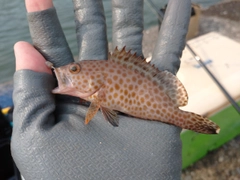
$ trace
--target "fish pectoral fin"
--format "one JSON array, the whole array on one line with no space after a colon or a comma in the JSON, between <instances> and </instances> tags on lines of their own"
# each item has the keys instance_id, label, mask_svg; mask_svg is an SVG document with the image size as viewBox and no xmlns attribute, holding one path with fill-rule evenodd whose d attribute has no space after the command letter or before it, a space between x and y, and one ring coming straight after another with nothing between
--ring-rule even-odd
<instances>
[{"instance_id":1,"label":"fish pectoral fin","mask_svg":"<svg viewBox=\"0 0 240 180\"><path fill-rule=\"evenodd\" d=\"M100 107L100 105L99 104L95 102L91 102L91 103L88 109L85 119L85 124L88 124L98 111Z\"/></svg>"},{"instance_id":2,"label":"fish pectoral fin","mask_svg":"<svg viewBox=\"0 0 240 180\"><path fill-rule=\"evenodd\" d=\"M117 127L119 123L117 113L116 111L109 109L105 107L100 107L102 113L105 119L111 124L115 127Z\"/></svg>"}]
</instances>

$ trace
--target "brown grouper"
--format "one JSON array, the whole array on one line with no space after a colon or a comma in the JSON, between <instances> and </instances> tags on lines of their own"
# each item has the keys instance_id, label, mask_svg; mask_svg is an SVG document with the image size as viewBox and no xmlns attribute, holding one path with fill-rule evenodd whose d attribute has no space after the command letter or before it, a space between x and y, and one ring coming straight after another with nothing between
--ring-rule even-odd
<instances>
[{"instance_id":1,"label":"brown grouper","mask_svg":"<svg viewBox=\"0 0 240 180\"><path fill-rule=\"evenodd\" d=\"M83 60L79 62L75 62L55 69L50 62L46 62L48 66L54 69L58 82L58 87L51 91L56 94L65 94L79 97L91 103L85 118L85 124L88 124L89 122L100 109L106 120L110 122L113 126L118 126L118 119L116 111L119 111L132 116L147 120L159 121L178 126L182 128L192 130L200 133L213 134L219 133L220 129L218 125L206 118L194 113L181 110L179 107L187 105L188 97L187 92L182 84L175 75L167 71L161 71L135 54L131 54L131 51L126 52L124 47L121 51L116 48L112 54L109 54L108 60Z\"/></svg>"}]
</instances>

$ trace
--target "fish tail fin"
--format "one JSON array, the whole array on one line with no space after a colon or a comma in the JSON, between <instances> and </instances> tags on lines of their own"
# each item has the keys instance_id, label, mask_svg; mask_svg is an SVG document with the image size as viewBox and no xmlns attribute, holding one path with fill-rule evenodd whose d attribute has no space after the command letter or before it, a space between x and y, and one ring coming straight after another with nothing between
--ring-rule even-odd
<instances>
[{"instance_id":1,"label":"fish tail fin","mask_svg":"<svg viewBox=\"0 0 240 180\"><path fill-rule=\"evenodd\" d=\"M217 134L220 132L220 128L217 124L210 120L200 115L190 112L188 112L180 110L179 120L177 121L176 125L177 125L185 129L188 129L197 132L207 134Z\"/></svg>"}]
</instances>

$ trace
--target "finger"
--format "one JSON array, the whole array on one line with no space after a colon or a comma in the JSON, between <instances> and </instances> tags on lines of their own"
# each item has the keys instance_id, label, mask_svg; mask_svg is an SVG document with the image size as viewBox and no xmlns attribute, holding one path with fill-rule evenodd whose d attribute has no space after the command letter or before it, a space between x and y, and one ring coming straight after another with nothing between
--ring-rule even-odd
<instances>
[{"instance_id":1,"label":"finger","mask_svg":"<svg viewBox=\"0 0 240 180\"><path fill-rule=\"evenodd\" d=\"M96 60L103 59L107 59L108 55L108 47L106 29L106 25L104 11L102 1L90 0L84 1L86 0L73 0L74 5L75 17L77 35L77 39L79 48L79 60L93 59Z\"/></svg>"},{"instance_id":2,"label":"finger","mask_svg":"<svg viewBox=\"0 0 240 180\"><path fill-rule=\"evenodd\" d=\"M175 74L178 70L180 65L180 61L179 59L185 46L185 38L188 30L188 26L190 17L191 5L191 1L187 0L181 1L169 0L169 2L159 34L158 40L152 57L152 61L159 69L163 70L167 70Z\"/></svg>"},{"instance_id":3,"label":"finger","mask_svg":"<svg viewBox=\"0 0 240 180\"><path fill-rule=\"evenodd\" d=\"M14 46L14 50L16 61L16 71L18 70L27 69L32 70L37 72L41 72L51 74L51 70L47 67L45 63L46 61L40 53L30 44L26 42L17 42Z\"/></svg>"},{"instance_id":4,"label":"finger","mask_svg":"<svg viewBox=\"0 0 240 180\"><path fill-rule=\"evenodd\" d=\"M113 37L112 39L113 43L113 47L114 49L117 45L119 49L120 49L125 46L127 50L131 49L132 51L137 53L138 55L142 56L142 39L143 33L142 35L143 27L143 0L112 0L112 7Z\"/></svg>"},{"instance_id":5,"label":"finger","mask_svg":"<svg viewBox=\"0 0 240 180\"><path fill-rule=\"evenodd\" d=\"M32 12L45 10L53 7L53 5L52 0L37 0L39 1L33 0L25 0L25 2L26 8L28 12Z\"/></svg>"},{"instance_id":6,"label":"finger","mask_svg":"<svg viewBox=\"0 0 240 180\"><path fill-rule=\"evenodd\" d=\"M27 138L35 136L39 137L39 134L49 127L54 124L53 113L55 109L55 103L53 94L51 92L55 85L53 76L45 73L41 73L24 69L26 70L19 70L15 72L14 77L14 82L13 99L14 105L13 120L14 126L12 139L17 139L23 143Z\"/></svg>"},{"instance_id":7,"label":"finger","mask_svg":"<svg viewBox=\"0 0 240 180\"><path fill-rule=\"evenodd\" d=\"M73 61L73 57L63 32L55 10L52 5L52 0L26 0L26 6L28 13L27 13L30 31L34 47L41 53L46 60L53 63L55 67L61 66L69 63Z\"/></svg>"}]
</instances>

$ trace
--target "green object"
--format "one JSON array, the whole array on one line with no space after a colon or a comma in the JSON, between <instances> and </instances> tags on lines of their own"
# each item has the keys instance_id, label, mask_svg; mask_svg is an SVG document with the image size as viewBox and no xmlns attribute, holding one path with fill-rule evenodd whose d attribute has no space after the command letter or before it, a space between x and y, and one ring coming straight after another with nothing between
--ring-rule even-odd
<instances>
[{"instance_id":1,"label":"green object","mask_svg":"<svg viewBox=\"0 0 240 180\"><path fill-rule=\"evenodd\" d=\"M209 118L210 119L215 122L220 126L221 130L219 134L217 135L211 135L199 134L192 131L185 131L181 134L182 144L182 168L184 169L191 165L195 162L204 157L208 152L213 150L216 149L222 145L235 137L240 134L240 116L237 111L232 107L234 106L230 106L217 113ZM237 103L240 104L240 101Z\"/></svg>"}]
</instances>

